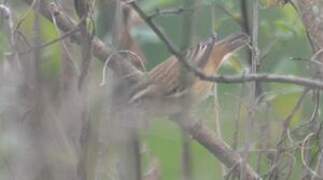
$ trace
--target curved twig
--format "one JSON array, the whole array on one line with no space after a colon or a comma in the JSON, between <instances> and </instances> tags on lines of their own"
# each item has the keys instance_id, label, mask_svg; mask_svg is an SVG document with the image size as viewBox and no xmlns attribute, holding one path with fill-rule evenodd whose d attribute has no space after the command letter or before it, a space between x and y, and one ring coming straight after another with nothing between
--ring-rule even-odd
<instances>
[{"instance_id":1,"label":"curved twig","mask_svg":"<svg viewBox=\"0 0 323 180\"><path fill-rule=\"evenodd\" d=\"M113 56L121 54L128 54L134 57L139 59L139 62L143 62L140 56L133 52L129 50L119 50L113 53L108 57L104 63L102 71L102 80L100 84L100 86L104 86L106 83L106 77L107 69L108 65L111 60ZM130 74L129 74L124 77L128 77L132 75ZM142 66L144 67L143 63Z\"/></svg>"},{"instance_id":2,"label":"curved twig","mask_svg":"<svg viewBox=\"0 0 323 180\"><path fill-rule=\"evenodd\" d=\"M301 161L303 165L308 171L309 172L316 178L323 179L323 177L317 174L307 163L305 159L305 151L306 147L305 147L307 142L309 141L311 137L315 136L315 133L311 133L307 135L303 141L301 145Z\"/></svg>"}]
</instances>

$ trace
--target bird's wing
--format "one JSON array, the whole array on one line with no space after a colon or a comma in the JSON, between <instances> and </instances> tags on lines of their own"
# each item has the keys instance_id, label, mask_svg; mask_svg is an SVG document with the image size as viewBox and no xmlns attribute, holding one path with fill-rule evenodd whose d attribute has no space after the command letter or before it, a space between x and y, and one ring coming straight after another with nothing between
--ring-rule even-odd
<instances>
[{"instance_id":1,"label":"bird's wing","mask_svg":"<svg viewBox=\"0 0 323 180\"><path fill-rule=\"evenodd\" d=\"M171 56L171 57L151 70L148 74L149 79L151 84L146 87L142 86L144 87L137 94L141 94L140 98L141 97L152 94L162 97L166 97L177 96L185 94L193 85L193 91L203 91L202 93L209 90L213 83L207 82L202 83L198 80L190 73L185 72L185 70L175 56ZM206 75L210 75L214 74L223 61L224 57L229 53L246 44L248 40L248 36L242 33L238 33L230 36L220 41L213 37L210 38L200 43L193 48L188 49L185 53L184 57L190 64L203 71ZM196 87L201 85L204 87ZM132 97L140 97L135 95Z\"/></svg>"}]
</instances>

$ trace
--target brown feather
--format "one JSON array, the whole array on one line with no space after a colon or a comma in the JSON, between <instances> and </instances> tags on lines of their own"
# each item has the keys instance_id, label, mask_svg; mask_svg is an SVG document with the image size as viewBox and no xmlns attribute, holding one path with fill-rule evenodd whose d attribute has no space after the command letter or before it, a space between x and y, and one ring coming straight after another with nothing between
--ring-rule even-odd
<instances>
[{"instance_id":1,"label":"brown feather","mask_svg":"<svg viewBox=\"0 0 323 180\"><path fill-rule=\"evenodd\" d=\"M193 65L203 71L208 76L215 74L225 59L236 50L242 47L247 44L249 40L248 36L242 33L238 33L230 36L220 41L216 41L213 37L199 44L194 48L188 50L185 55L185 59ZM182 74L181 63L177 60L175 56L171 56L171 57L151 70L148 74L151 83L155 85L154 91L159 91L158 94L162 97L167 97L177 93L183 92L193 86L192 91L194 97L200 97L205 94L209 93L215 83L205 81L201 81L200 79L193 76L192 77L193 84L185 84L181 76Z\"/></svg>"}]
</instances>

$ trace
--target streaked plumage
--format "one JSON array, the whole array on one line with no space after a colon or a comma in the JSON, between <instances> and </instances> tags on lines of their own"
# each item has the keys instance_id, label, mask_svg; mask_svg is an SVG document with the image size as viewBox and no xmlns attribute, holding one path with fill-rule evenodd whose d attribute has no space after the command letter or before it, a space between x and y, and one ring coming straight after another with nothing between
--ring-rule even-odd
<instances>
[{"instance_id":1,"label":"streaked plumage","mask_svg":"<svg viewBox=\"0 0 323 180\"><path fill-rule=\"evenodd\" d=\"M181 99L188 97L197 99L210 92L215 83L200 80L191 73L184 70L186 70L176 58L175 56L172 56L164 62L158 65L148 73L148 81L138 86L131 95L130 102L143 101L147 98L151 100L153 99L159 102L163 101L164 106L159 107L164 108L172 104L170 101L181 101ZM236 50L246 45L249 41L249 37L243 33L238 33L229 36L219 41L216 38L212 37L205 41L198 44L197 46L186 51L184 59L201 70L207 75L214 75L217 71L225 59Z\"/></svg>"}]
</instances>

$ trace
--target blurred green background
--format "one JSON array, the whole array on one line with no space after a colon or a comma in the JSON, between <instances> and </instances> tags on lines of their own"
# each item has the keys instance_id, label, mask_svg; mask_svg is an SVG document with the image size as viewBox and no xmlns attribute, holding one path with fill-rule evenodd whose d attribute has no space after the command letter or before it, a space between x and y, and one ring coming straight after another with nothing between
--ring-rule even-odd
<instances>
[{"instance_id":1,"label":"blurred green background","mask_svg":"<svg viewBox=\"0 0 323 180\"><path fill-rule=\"evenodd\" d=\"M234 136L237 131L235 127L239 118L239 131L237 149L242 151L246 142L250 142L252 148L274 148L281 132L281 124L292 109L303 91L302 87L292 85L274 84L263 84L263 103L258 106L254 126L247 126L249 108L248 101L249 94L248 84L218 84L213 97L208 98L198 108L196 115L208 123L215 130L215 115L213 111L214 96L218 96L218 110L222 133L225 140L231 146L234 142ZM259 44L262 58L260 72L275 73L309 77L314 74L315 66L309 62L312 52L303 26L298 14L291 5L282 6L275 4L270 0L262 0L260 9ZM149 128L142 131L141 135L147 150L143 154L144 164L147 171L152 155L160 161L162 180L178 180L181 176L181 141L182 137L180 129L173 122L162 119L158 119L151 123ZM190 7L194 10L192 46L207 38L216 32L221 39L232 33L242 31L235 19L241 19L239 1L229 0L202 0L195 3L194 7ZM131 29L131 33L141 46L148 61L147 70L152 68L166 59L170 54L162 43L146 25L141 23ZM192 147L193 179L206 180L222 179L221 167L218 161L200 145L193 142ZM58 79L60 68L61 49L58 43L44 49L41 65L42 72L47 81L54 82ZM181 46L182 38L182 15L168 15L154 18L155 20L177 46ZM112 12L108 11L101 1L97 0L98 5L95 12L96 34L108 44L111 44L111 28L107 22ZM228 60L220 69L220 74L241 74L248 71L247 48L244 48ZM183 6L184 0L141 0L140 4L147 13L154 13L156 9L175 9ZM292 126L296 126L309 117L314 105L310 97L308 97L301 109L293 118ZM56 27L43 18L41 22L42 29L41 36L43 41L47 42L59 36ZM15 19L23 16L28 8L18 0L10 0L9 3L13 10ZM33 12L26 16L21 28L27 37L31 37L32 31ZM9 48L6 34L0 31L0 60L3 60ZM0 158L4 158L10 150L6 149L6 141L5 137L0 137ZM293 175L294 179L300 176L298 169L302 169L299 157L299 152L296 152L296 164ZM266 158L262 157L260 172L265 174L268 169ZM93 61L97 70L95 74L100 77L102 65L99 61ZM256 167L258 153L251 153L251 163ZM4 161L0 159L0 180L1 173L6 171ZM236 18L231 17L220 7L224 8ZM268 132L264 138L263 127ZM211 18L212 10L216 16ZM100 80L98 77L97 86Z\"/></svg>"}]
</instances>

